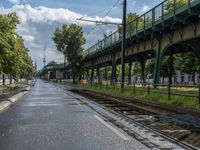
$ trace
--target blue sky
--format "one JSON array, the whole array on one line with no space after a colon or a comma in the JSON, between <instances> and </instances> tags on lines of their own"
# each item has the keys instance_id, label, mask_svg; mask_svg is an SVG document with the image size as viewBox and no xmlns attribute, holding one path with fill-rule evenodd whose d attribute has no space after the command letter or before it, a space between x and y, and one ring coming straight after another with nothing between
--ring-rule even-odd
<instances>
[{"instance_id":1,"label":"blue sky","mask_svg":"<svg viewBox=\"0 0 200 150\"><path fill-rule=\"evenodd\" d=\"M15 3L13 2L18 1L19 3L17 4L22 4L22 5L26 4L30 4L32 7L43 6L49 7L52 8L65 8L75 12L83 14L87 14L89 15L102 10L102 13L97 14L103 16L105 13L117 0L100 0L96 1L92 0L1 0L1 5L6 8L12 7ZM141 13L143 8L146 6L147 6L150 8L163 1L161 0L127 0L128 5L128 9L129 13L131 11ZM117 10L113 9L113 11L109 14L113 17L121 17L121 12ZM121 6L122 0L121 1L117 6L119 9ZM104 13L103 11L104 9Z\"/></svg>"},{"instance_id":2,"label":"blue sky","mask_svg":"<svg viewBox=\"0 0 200 150\"><path fill-rule=\"evenodd\" d=\"M55 29L63 24L77 23L82 26L85 33L86 40L86 44L83 46L86 48L90 47L103 37L103 34L108 34L117 28L114 26L100 26L96 28L91 33L91 29L95 26L95 24L77 21L76 19L85 16L90 19L99 20L103 19L105 21L117 22L121 22L122 12L122 6L121 4L123 0L120 1L105 18L102 18L105 14L118 0L100 0L96 1L92 0L0 0L0 13L7 14L5 13L16 12L19 17L20 21L20 25L18 25L17 32L24 38L26 47L30 50L30 54L33 60L37 60L38 66L40 70L43 66L44 48L45 50L47 62L54 60L60 63L63 61L63 55L57 51L55 45L52 40L52 36ZM127 0L128 5L127 8L128 12L136 12L140 15L149 9L160 3L163 0Z\"/></svg>"}]
</instances>

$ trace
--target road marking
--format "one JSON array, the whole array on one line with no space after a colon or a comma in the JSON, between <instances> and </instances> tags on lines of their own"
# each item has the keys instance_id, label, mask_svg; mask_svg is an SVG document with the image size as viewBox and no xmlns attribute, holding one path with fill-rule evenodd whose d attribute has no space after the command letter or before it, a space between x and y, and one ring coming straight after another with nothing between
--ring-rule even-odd
<instances>
[{"instance_id":1,"label":"road marking","mask_svg":"<svg viewBox=\"0 0 200 150\"><path fill-rule=\"evenodd\" d=\"M165 130L165 129L161 131L171 133L178 132L191 132L188 130Z\"/></svg>"},{"instance_id":2,"label":"road marking","mask_svg":"<svg viewBox=\"0 0 200 150\"><path fill-rule=\"evenodd\" d=\"M129 136L126 135L121 132L114 127L105 122L103 119L96 115L94 115L95 118L104 125L112 131L117 135L122 138L122 139L128 141L126 140L130 140Z\"/></svg>"},{"instance_id":3,"label":"road marking","mask_svg":"<svg viewBox=\"0 0 200 150\"><path fill-rule=\"evenodd\" d=\"M27 99L31 100L50 100L63 99L60 97L31 97Z\"/></svg>"},{"instance_id":4,"label":"road marking","mask_svg":"<svg viewBox=\"0 0 200 150\"><path fill-rule=\"evenodd\" d=\"M81 105L78 101L74 101L77 105L81 106Z\"/></svg>"}]
</instances>

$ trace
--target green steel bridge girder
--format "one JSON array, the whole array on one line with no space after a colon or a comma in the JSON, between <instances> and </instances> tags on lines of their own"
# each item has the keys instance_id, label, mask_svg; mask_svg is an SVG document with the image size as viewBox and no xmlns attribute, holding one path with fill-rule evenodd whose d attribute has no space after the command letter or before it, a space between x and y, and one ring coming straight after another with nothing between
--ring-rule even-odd
<instances>
[{"instance_id":1,"label":"green steel bridge girder","mask_svg":"<svg viewBox=\"0 0 200 150\"><path fill-rule=\"evenodd\" d=\"M158 83L159 81L159 76L160 68L163 56L169 51L171 50L173 53L177 53L181 50L183 53L185 48L186 50L184 51L191 51L195 52L199 57L200 55L199 56L200 49L199 51L200 43L200 39L199 41L200 35L200 22L198 19L198 22L194 22L194 24L187 24L176 29L172 30L169 31L171 32L166 32L155 38L145 39L146 40L141 40L141 42L135 43L132 44L134 45L130 45L130 48L127 48L126 53L125 59L127 63L131 61L133 62L140 59L147 57L149 55L150 51L154 51L156 59L156 63L154 75L154 83ZM99 65L108 62L112 62L112 57L108 56L112 54L107 54L100 57L95 58L95 65ZM120 54L120 50L114 52L111 52L116 54L118 60L119 60L121 56ZM154 57L154 55L152 52L151 56ZM128 60L129 56L132 59ZM190 46L190 49L186 48ZM84 62L87 64L88 61Z\"/></svg>"},{"instance_id":2,"label":"green steel bridge girder","mask_svg":"<svg viewBox=\"0 0 200 150\"><path fill-rule=\"evenodd\" d=\"M125 60L128 62L133 62L139 59L146 57L148 60L148 54L153 51L154 54L150 57L156 57L156 62L154 74L154 83L158 83L159 79L159 73L163 55L173 47L178 47L172 49L175 54L178 49L179 45L187 45L200 56L199 53L200 52L199 48L200 42L199 43L200 31L200 18L199 20L200 0L189 0L187 4L175 9L166 15L163 6L166 4L167 0L158 5L132 22L127 25L127 34L126 45L127 43ZM92 68L93 66L107 66L112 65L113 59L108 55L114 54L117 56L116 60L119 60L121 56L121 41L117 31L112 34L87 50L84 59L84 64L83 68ZM132 25L136 24L141 26L141 22L139 21L141 18L150 19L148 20L143 20L144 26L140 27L140 29L137 25L135 30ZM107 41L111 41L110 43ZM92 62L95 64L90 63ZM118 63L118 61L115 62Z\"/></svg>"},{"instance_id":3,"label":"green steel bridge girder","mask_svg":"<svg viewBox=\"0 0 200 150\"><path fill-rule=\"evenodd\" d=\"M127 24L127 40L130 39L135 39L138 37L144 37L150 34L150 36L152 32L156 32L159 28L161 29L166 27L171 26L171 24L178 22L186 16L198 15L199 13L198 8L200 4L200 0L189 0L187 1L189 2L182 6L177 7L176 2L178 0L174 0L174 7L175 8L170 11L165 10L166 7L167 9L167 1L169 0L164 1L147 12L131 22ZM115 45L121 42L121 37L120 39L119 31L117 31L112 34L106 38L96 44L87 50L86 58L89 57L89 58L98 56L99 55L97 54L102 55L102 53L106 53L109 52L113 45ZM101 43L106 43L106 45L102 46L103 44ZM142 26L141 23L141 19L142 21ZM135 31L137 28L137 32ZM118 37L117 41L116 37ZM133 26L138 25L135 27Z\"/></svg>"}]
</instances>

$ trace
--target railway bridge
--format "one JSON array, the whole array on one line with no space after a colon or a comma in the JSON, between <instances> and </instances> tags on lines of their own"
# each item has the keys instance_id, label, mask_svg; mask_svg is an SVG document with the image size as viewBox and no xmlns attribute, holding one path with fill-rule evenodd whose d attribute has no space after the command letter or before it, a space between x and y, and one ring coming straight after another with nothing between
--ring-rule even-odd
<instances>
[{"instance_id":1,"label":"railway bridge","mask_svg":"<svg viewBox=\"0 0 200 150\"><path fill-rule=\"evenodd\" d=\"M199 59L200 57L200 14L200 0L189 0L181 5L180 0L166 0L161 3L139 17L132 21L126 24L126 28L125 57L125 63L139 62L141 66L141 77L144 78L145 63L147 59L155 58L156 61L154 71L154 82L155 84L159 82L160 71L160 67L162 63L163 56L166 55L172 56L177 53L184 52L194 52ZM121 30L119 27L119 29L94 45L86 50L83 62L82 70L82 74L91 70L90 77L90 81L92 82L94 74L96 68L98 76L100 78L99 72L99 68L110 66L112 66L111 80L116 80L116 65L120 64L121 60L121 47L122 43ZM54 68L54 70L63 70L70 69L70 66L60 67ZM52 71L53 67L50 68L49 71ZM173 60L171 62L173 65Z\"/></svg>"}]
</instances>

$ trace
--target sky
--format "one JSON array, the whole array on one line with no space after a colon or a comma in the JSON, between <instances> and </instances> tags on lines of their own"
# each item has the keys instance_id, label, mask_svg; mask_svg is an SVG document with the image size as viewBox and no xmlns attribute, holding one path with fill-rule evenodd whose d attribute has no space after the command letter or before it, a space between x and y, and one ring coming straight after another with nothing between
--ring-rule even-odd
<instances>
[{"instance_id":1,"label":"sky","mask_svg":"<svg viewBox=\"0 0 200 150\"><path fill-rule=\"evenodd\" d=\"M122 4L123 0L63 0L0 0L0 14L6 14L12 12L16 12L20 19L20 23L17 28L17 33L22 36L25 42L25 46L29 49L29 53L32 58L33 62L36 61L38 69L42 69L44 65L43 63L44 53L45 50L46 64L51 61L55 61L58 63L62 63L64 59L62 53L58 52L52 39L53 33L57 27L67 24L75 23L83 27L84 33L86 39L86 43L83 47L86 49L94 44L99 40L102 39L104 34L108 34L116 30L116 25L103 25L99 26L92 30L96 25L93 23L78 21L77 18L85 17L86 19L103 20L103 21L120 23L122 16ZM161 2L163 0L127 0L127 12L135 12L138 14L142 14L144 13ZM119 1L119 2L116 6L112 8L113 5ZM111 9L111 11L108 15L104 15Z\"/></svg>"}]
</instances>

